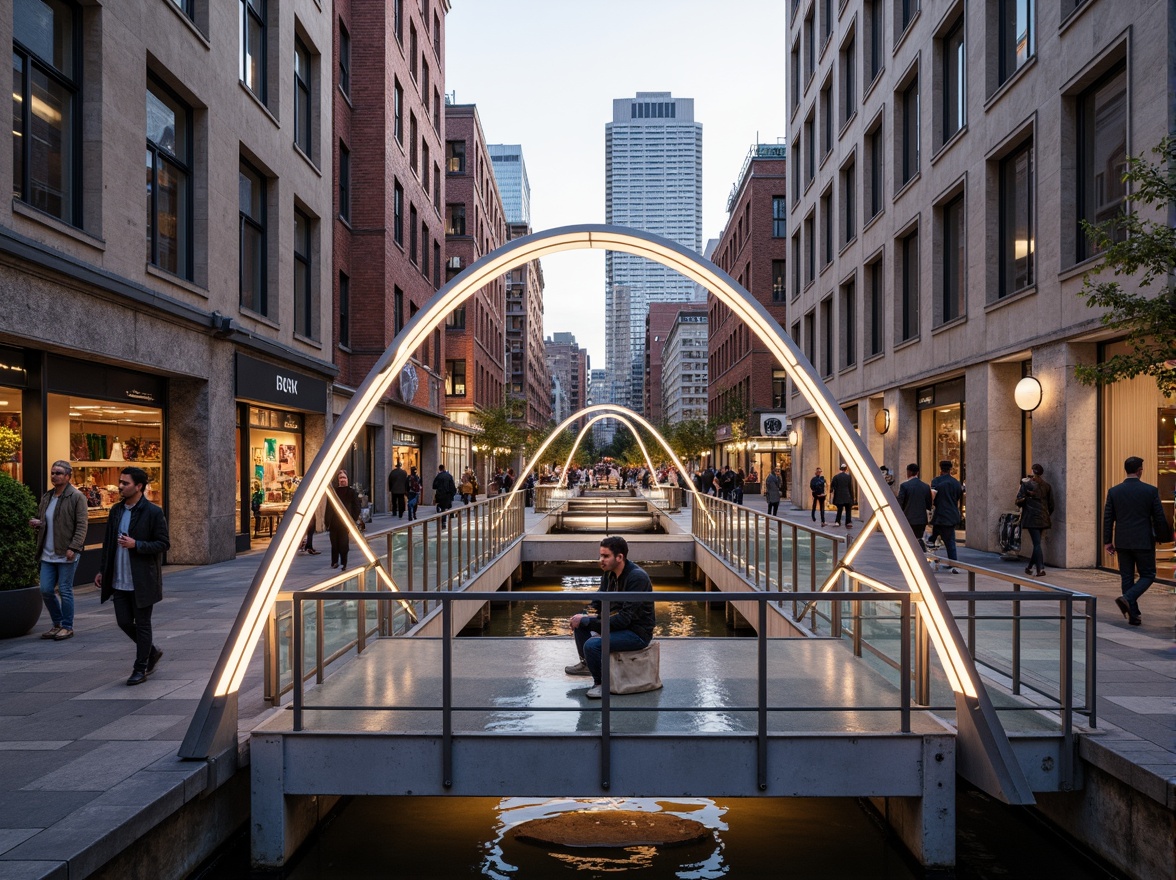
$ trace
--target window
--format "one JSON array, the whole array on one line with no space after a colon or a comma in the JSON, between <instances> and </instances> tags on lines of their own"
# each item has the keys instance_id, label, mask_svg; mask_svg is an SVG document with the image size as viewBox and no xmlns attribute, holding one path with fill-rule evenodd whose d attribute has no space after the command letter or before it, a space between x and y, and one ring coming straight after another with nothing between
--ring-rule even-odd
<instances>
[{"instance_id":1,"label":"window","mask_svg":"<svg viewBox=\"0 0 1176 880\"><path fill-rule=\"evenodd\" d=\"M840 120L843 125L851 119L855 112L857 104L856 81L856 38L852 35L845 44L841 54L841 94L842 102Z\"/></svg>"},{"instance_id":2,"label":"window","mask_svg":"<svg viewBox=\"0 0 1176 880\"><path fill-rule=\"evenodd\" d=\"M1079 97L1077 105L1078 116L1077 125L1078 152L1077 161L1077 259L1081 261L1099 252L1096 246L1081 227L1082 220L1096 225L1117 219L1122 213L1126 196L1126 187L1122 180L1127 154L1127 77L1125 65L1120 65ZM1121 242L1125 233L1121 225L1115 230L1114 239Z\"/></svg>"},{"instance_id":3,"label":"window","mask_svg":"<svg viewBox=\"0 0 1176 880\"><path fill-rule=\"evenodd\" d=\"M403 246L403 227L404 221L403 217L404 191L398 181L394 185L394 200L393 204L394 214L394 224L393 228L394 240L396 244Z\"/></svg>"},{"instance_id":4,"label":"window","mask_svg":"<svg viewBox=\"0 0 1176 880\"><path fill-rule=\"evenodd\" d=\"M802 264L801 251L801 237L799 231L792 236L792 274L793 284L792 297L800 296L801 288L801 268Z\"/></svg>"},{"instance_id":5,"label":"window","mask_svg":"<svg viewBox=\"0 0 1176 880\"><path fill-rule=\"evenodd\" d=\"M262 102L266 102L266 0L239 0L241 48L239 78Z\"/></svg>"},{"instance_id":6,"label":"window","mask_svg":"<svg viewBox=\"0 0 1176 880\"><path fill-rule=\"evenodd\" d=\"M884 67L884 6L885 0L872 0L868 4L866 12L866 20L868 28L869 51L868 66L868 81L872 83Z\"/></svg>"},{"instance_id":7,"label":"window","mask_svg":"<svg viewBox=\"0 0 1176 880\"><path fill-rule=\"evenodd\" d=\"M340 21L339 48L339 87L345 95L350 96L350 80L351 46L349 33Z\"/></svg>"},{"instance_id":8,"label":"window","mask_svg":"<svg viewBox=\"0 0 1176 880\"><path fill-rule=\"evenodd\" d=\"M785 196L772 196L772 218L773 222L772 231L773 238L787 238L787 204Z\"/></svg>"},{"instance_id":9,"label":"window","mask_svg":"<svg viewBox=\"0 0 1176 880\"><path fill-rule=\"evenodd\" d=\"M820 91L821 132L821 143L820 147L822 157L826 156L833 148L833 116L834 116L832 95L833 91L832 79L831 74Z\"/></svg>"},{"instance_id":10,"label":"window","mask_svg":"<svg viewBox=\"0 0 1176 880\"><path fill-rule=\"evenodd\" d=\"M919 113L919 83L917 73L914 79L902 92L900 101L901 119L901 185L905 185L918 173L920 160L919 142L920 138Z\"/></svg>"},{"instance_id":11,"label":"window","mask_svg":"<svg viewBox=\"0 0 1176 880\"><path fill-rule=\"evenodd\" d=\"M963 16L947 33L942 40L942 126L942 142L945 142L962 129L966 121L966 59Z\"/></svg>"},{"instance_id":12,"label":"window","mask_svg":"<svg viewBox=\"0 0 1176 880\"><path fill-rule=\"evenodd\" d=\"M446 360L446 395L458 397L466 395L466 360Z\"/></svg>"},{"instance_id":13,"label":"window","mask_svg":"<svg viewBox=\"0 0 1176 880\"><path fill-rule=\"evenodd\" d=\"M403 0L392 0L393 14L393 30L397 41L403 44L403 22L404 18L403 11Z\"/></svg>"},{"instance_id":14,"label":"window","mask_svg":"<svg viewBox=\"0 0 1176 880\"><path fill-rule=\"evenodd\" d=\"M442 116L440 90L434 86L433 97L433 126L436 133L440 135L441 129L441 120Z\"/></svg>"},{"instance_id":15,"label":"window","mask_svg":"<svg viewBox=\"0 0 1176 880\"><path fill-rule=\"evenodd\" d=\"M393 107L394 113L393 128L393 132L396 142L403 148L403 89L397 78L394 83L393 99L394 103Z\"/></svg>"},{"instance_id":16,"label":"window","mask_svg":"<svg viewBox=\"0 0 1176 880\"><path fill-rule=\"evenodd\" d=\"M174 4L183 12L185 16L191 20L194 16L193 0L173 0Z\"/></svg>"},{"instance_id":17,"label":"window","mask_svg":"<svg viewBox=\"0 0 1176 880\"><path fill-rule=\"evenodd\" d=\"M148 75L146 104L147 262L185 279L192 279L192 133L191 110L170 91L152 77Z\"/></svg>"},{"instance_id":18,"label":"window","mask_svg":"<svg viewBox=\"0 0 1176 880\"><path fill-rule=\"evenodd\" d=\"M446 142L446 166L447 174L465 174L466 144L464 140L453 140Z\"/></svg>"},{"instance_id":19,"label":"window","mask_svg":"<svg viewBox=\"0 0 1176 880\"><path fill-rule=\"evenodd\" d=\"M852 241L856 236L856 164L851 162L844 167L841 174L842 212L842 244L846 244Z\"/></svg>"},{"instance_id":20,"label":"window","mask_svg":"<svg viewBox=\"0 0 1176 880\"><path fill-rule=\"evenodd\" d=\"M466 225L465 204L447 204L447 223L446 234L450 236L462 236L466 235Z\"/></svg>"},{"instance_id":21,"label":"window","mask_svg":"<svg viewBox=\"0 0 1176 880\"><path fill-rule=\"evenodd\" d=\"M415 176L418 170L418 127L415 113L410 111L409 118L409 165Z\"/></svg>"},{"instance_id":22,"label":"window","mask_svg":"<svg viewBox=\"0 0 1176 880\"><path fill-rule=\"evenodd\" d=\"M312 127L311 56L309 51L300 39L295 37L294 89L294 131L295 143L307 157L313 158L312 147Z\"/></svg>"},{"instance_id":23,"label":"window","mask_svg":"<svg viewBox=\"0 0 1176 880\"><path fill-rule=\"evenodd\" d=\"M815 278L816 251L815 244L816 237L815 232L815 217L811 211L804 221L805 254L805 281L806 285L812 282Z\"/></svg>"},{"instance_id":24,"label":"window","mask_svg":"<svg viewBox=\"0 0 1176 880\"><path fill-rule=\"evenodd\" d=\"M422 222L420 227L421 231L421 268L422 274L428 277L430 273L430 236L428 228L426 224Z\"/></svg>"},{"instance_id":25,"label":"window","mask_svg":"<svg viewBox=\"0 0 1176 880\"><path fill-rule=\"evenodd\" d=\"M866 266L866 274L868 286L868 309L866 317L868 324L866 335L868 357L881 354L884 347L884 296L882 264L880 259Z\"/></svg>"},{"instance_id":26,"label":"window","mask_svg":"<svg viewBox=\"0 0 1176 880\"><path fill-rule=\"evenodd\" d=\"M777 303L782 303L786 301L786 260L772 260L772 302Z\"/></svg>"},{"instance_id":27,"label":"window","mask_svg":"<svg viewBox=\"0 0 1176 880\"><path fill-rule=\"evenodd\" d=\"M789 89L791 110L795 111L799 105L801 89L800 80L800 45L799 40L792 47L790 58L790 76L787 84Z\"/></svg>"},{"instance_id":28,"label":"window","mask_svg":"<svg viewBox=\"0 0 1176 880\"><path fill-rule=\"evenodd\" d=\"M855 365L857 356L857 340L856 333L857 319L856 282L852 280L841 286L840 317L841 341L841 368L845 369Z\"/></svg>"},{"instance_id":29,"label":"window","mask_svg":"<svg viewBox=\"0 0 1176 880\"><path fill-rule=\"evenodd\" d=\"M430 75L430 69L428 63L422 57L421 66L421 89L422 103L427 113L429 109Z\"/></svg>"},{"instance_id":30,"label":"window","mask_svg":"<svg viewBox=\"0 0 1176 880\"><path fill-rule=\"evenodd\" d=\"M867 135L867 144L869 167L869 219L876 217L883 209L884 181L884 143L882 126L878 125L874 130Z\"/></svg>"},{"instance_id":31,"label":"window","mask_svg":"<svg viewBox=\"0 0 1176 880\"><path fill-rule=\"evenodd\" d=\"M409 253L409 258L413 264L418 264L418 216L416 207L410 203L409 212L409 232L410 236Z\"/></svg>"},{"instance_id":32,"label":"window","mask_svg":"<svg viewBox=\"0 0 1176 880\"><path fill-rule=\"evenodd\" d=\"M830 186L821 196L820 204L822 228L822 267L829 265L832 261L834 256L834 230L833 207L833 190Z\"/></svg>"},{"instance_id":33,"label":"window","mask_svg":"<svg viewBox=\"0 0 1176 880\"><path fill-rule=\"evenodd\" d=\"M920 4L920 0L895 0L895 8L897 13L896 30L896 34L902 34L911 22L918 11Z\"/></svg>"},{"instance_id":34,"label":"window","mask_svg":"<svg viewBox=\"0 0 1176 880\"><path fill-rule=\"evenodd\" d=\"M316 309L317 299L313 276L312 247L313 221L299 209L294 210L294 291L295 333L308 338L316 338Z\"/></svg>"},{"instance_id":35,"label":"window","mask_svg":"<svg viewBox=\"0 0 1176 880\"><path fill-rule=\"evenodd\" d=\"M339 295L338 299L339 313L339 345L346 348L350 348L351 342L350 324L351 320L350 289L350 281L348 276L341 272L339 276Z\"/></svg>"},{"instance_id":36,"label":"window","mask_svg":"<svg viewBox=\"0 0 1176 880\"><path fill-rule=\"evenodd\" d=\"M13 197L74 226L81 223L79 78L80 11L63 0L16 0L13 17Z\"/></svg>"},{"instance_id":37,"label":"window","mask_svg":"<svg viewBox=\"0 0 1176 880\"><path fill-rule=\"evenodd\" d=\"M240 305L262 315L268 315L267 278L266 213L267 181L259 172L246 162L241 161L239 173L239 242L240 258L239 273Z\"/></svg>"},{"instance_id":38,"label":"window","mask_svg":"<svg viewBox=\"0 0 1176 880\"><path fill-rule=\"evenodd\" d=\"M949 322L964 314L964 300L966 269L964 197L962 193L941 207L942 239L942 267L941 290L938 306L939 323Z\"/></svg>"},{"instance_id":39,"label":"window","mask_svg":"<svg viewBox=\"0 0 1176 880\"><path fill-rule=\"evenodd\" d=\"M462 330L466 329L466 307L463 305L455 308L447 317L445 323L446 329L458 330Z\"/></svg>"},{"instance_id":40,"label":"window","mask_svg":"<svg viewBox=\"0 0 1176 880\"><path fill-rule=\"evenodd\" d=\"M399 287L394 285L394 312L393 316L394 326L394 335L400 333L404 326L404 291Z\"/></svg>"},{"instance_id":41,"label":"window","mask_svg":"<svg viewBox=\"0 0 1176 880\"><path fill-rule=\"evenodd\" d=\"M901 266L901 307L899 317L899 341L905 341L918 337L919 297L919 249L918 232L915 231L899 241L899 247Z\"/></svg>"},{"instance_id":42,"label":"window","mask_svg":"<svg viewBox=\"0 0 1176 880\"><path fill-rule=\"evenodd\" d=\"M772 369L772 405L773 409L783 409L786 405L786 397L787 373L781 369Z\"/></svg>"},{"instance_id":43,"label":"window","mask_svg":"<svg viewBox=\"0 0 1176 880\"><path fill-rule=\"evenodd\" d=\"M808 15L804 21L804 38L805 68L806 80L812 77L815 71L816 54L814 20L812 9L811 8Z\"/></svg>"},{"instance_id":44,"label":"window","mask_svg":"<svg viewBox=\"0 0 1176 880\"><path fill-rule=\"evenodd\" d=\"M1005 82L1035 54L1035 38L1033 25L1034 9L1034 0L997 0L999 21L998 26L998 71L1000 84Z\"/></svg>"},{"instance_id":45,"label":"window","mask_svg":"<svg viewBox=\"0 0 1176 880\"><path fill-rule=\"evenodd\" d=\"M810 111L804 125L805 179L806 187L815 178L817 149L815 126L815 113Z\"/></svg>"},{"instance_id":46,"label":"window","mask_svg":"<svg viewBox=\"0 0 1176 880\"><path fill-rule=\"evenodd\" d=\"M440 167L435 161L433 164L433 204L439 215L441 209L441 197L442 193Z\"/></svg>"},{"instance_id":47,"label":"window","mask_svg":"<svg viewBox=\"0 0 1176 880\"><path fill-rule=\"evenodd\" d=\"M433 284L435 289L441 287L441 246L439 240L434 240L433 245L433 255L432 278Z\"/></svg>"},{"instance_id":48,"label":"window","mask_svg":"<svg viewBox=\"0 0 1176 880\"><path fill-rule=\"evenodd\" d=\"M409 51L408 59L410 76L414 82L418 80L418 66L419 54L417 30L414 24L410 22L409 29Z\"/></svg>"},{"instance_id":49,"label":"window","mask_svg":"<svg viewBox=\"0 0 1176 880\"><path fill-rule=\"evenodd\" d=\"M346 146L340 143L339 152L339 216L344 220L350 222L351 217L350 210L350 194L351 182L350 153Z\"/></svg>"},{"instance_id":50,"label":"window","mask_svg":"<svg viewBox=\"0 0 1176 880\"><path fill-rule=\"evenodd\" d=\"M821 0L821 29L822 45L826 42L832 34L833 18L833 0Z\"/></svg>"},{"instance_id":51,"label":"window","mask_svg":"<svg viewBox=\"0 0 1176 880\"><path fill-rule=\"evenodd\" d=\"M1028 141L1000 162L999 171L999 260L1000 274L998 294L1002 298L1034 284L1034 259L1035 243L1033 217L1034 175L1032 141Z\"/></svg>"},{"instance_id":52,"label":"window","mask_svg":"<svg viewBox=\"0 0 1176 880\"><path fill-rule=\"evenodd\" d=\"M437 13L433 14L433 27L432 31L434 52L436 57L440 60L442 55L441 50L441 26L440 19Z\"/></svg>"}]
</instances>

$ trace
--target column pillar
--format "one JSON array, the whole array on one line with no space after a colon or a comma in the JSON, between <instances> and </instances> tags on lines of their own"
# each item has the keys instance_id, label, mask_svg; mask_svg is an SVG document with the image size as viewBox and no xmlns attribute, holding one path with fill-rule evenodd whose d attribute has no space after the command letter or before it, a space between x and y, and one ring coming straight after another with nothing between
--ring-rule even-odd
<instances>
[{"instance_id":1,"label":"column pillar","mask_svg":"<svg viewBox=\"0 0 1176 880\"><path fill-rule=\"evenodd\" d=\"M999 518L1001 514L1016 510L1015 500L1022 471L1022 415L1014 400L1014 389L1021 376L1021 362L975 364L965 375L965 410L967 438L965 457L967 473L966 489L967 543L969 548L993 552L999 551Z\"/></svg>"}]
</instances>

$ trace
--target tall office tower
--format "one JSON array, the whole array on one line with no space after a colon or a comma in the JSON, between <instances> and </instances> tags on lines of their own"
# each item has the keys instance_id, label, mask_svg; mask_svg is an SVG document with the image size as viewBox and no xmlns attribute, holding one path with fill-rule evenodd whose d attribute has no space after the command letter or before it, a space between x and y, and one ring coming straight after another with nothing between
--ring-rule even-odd
<instances>
[{"instance_id":1,"label":"tall office tower","mask_svg":"<svg viewBox=\"0 0 1176 880\"><path fill-rule=\"evenodd\" d=\"M689 419L707 419L708 365L707 343L708 333L708 312L701 308L682 308L677 313L664 343L660 376L660 391L663 402L663 420L670 425Z\"/></svg>"},{"instance_id":2,"label":"tall office tower","mask_svg":"<svg viewBox=\"0 0 1176 880\"><path fill-rule=\"evenodd\" d=\"M530 429L540 428L551 419L550 376L546 360L543 335L544 281L540 261L535 259L511 270L506 276L506 309L505 338L507 350L507 398L518 402L518 412L515 420ZM517 223L508 225L509 238L513 239L530 233L529 225Z\"/></svg>"},{"instance_id":3,"label":"tall office tower","mask_svg":"<svg viewBox=\"0 0 1176 880\"><path fill-rule=\"evenodd\" d=\"M589 402L594 405L614 402L611 395L613 387L608 380L608 369L595 369L590 371ZM598 449L611 442L615 427L615 423L608 421L601 421L594 424L592 430L593 437Z\"/></svg>"},{"instance_id":4,"label":"tall office tower","mask_svg":"<svg viewBox=\"0 0 1176 880\"><path fill-rule=\"evenodd\" d=\"M521 146L517 144L488 144L487 148L493 167L494 175L498 185L508 225L521 224L530 228L530 186Z\"/></svg>"},{"instance_id":5,"label":"tall office tower","mask_svg":"<svg viewBox=\"0 0 1176 880\"><path fill-rule=\"evenodd\" d=\"M668 92L638 92L634 98L614 99L612 122L606 124L606 222L660 235L698 252L702 244L702 124L694 121L693 99L675 98ZM640 412L643 407L645 313L650 302L692 302L698 299L693 282L676 272L641 257L611 251L606 253L606 368L613 391L613 402L624 404Z\"/></svg>"}]
</instances>

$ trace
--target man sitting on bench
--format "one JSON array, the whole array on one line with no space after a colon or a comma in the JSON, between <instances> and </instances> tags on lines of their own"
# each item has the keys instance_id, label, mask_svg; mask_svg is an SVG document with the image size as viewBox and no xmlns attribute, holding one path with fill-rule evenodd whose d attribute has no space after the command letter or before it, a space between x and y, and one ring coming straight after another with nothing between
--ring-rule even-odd
<instances>
[{"instance_id":1,"label":"man sitting on bench","mask_svg":"<svg viewBox=\"0 0 1176 880\"><path fill-rule=\"evenodd\" d=\"M610 604L610 652L643 650L651 643L655 623L654 602L617 601ZM603 592L652 592L652 584L648 575L642 568L628 560L629 546L623 537L609 536L600 541L599 562L602 574L599 590ZM585 693L588 698L601 699L601 672L602 638L598 635L603 627L600 615L602 602L593 600L595 614L576 614L568 620L580 658L578 663L564 668L569 675L592 675L595 684Z\"/></svg>"}]
</instances>

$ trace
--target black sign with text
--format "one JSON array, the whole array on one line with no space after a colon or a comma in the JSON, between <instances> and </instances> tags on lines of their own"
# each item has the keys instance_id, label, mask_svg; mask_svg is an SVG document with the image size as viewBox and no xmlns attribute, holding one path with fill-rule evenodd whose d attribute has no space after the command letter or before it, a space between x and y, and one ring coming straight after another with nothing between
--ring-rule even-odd
<instances>
[{"instance_id":1,"label":"black sign with text","mask_svg":"<svg viewBox=\"0 0 1176 880\"><path fill-rule=\"evenodd\" d=\"M327 401L327 385L324 381L293 370L237 353L235 357L236 395L238 399L274 404L284 408L325 414Z\"/></svg>"}]
</instances>

